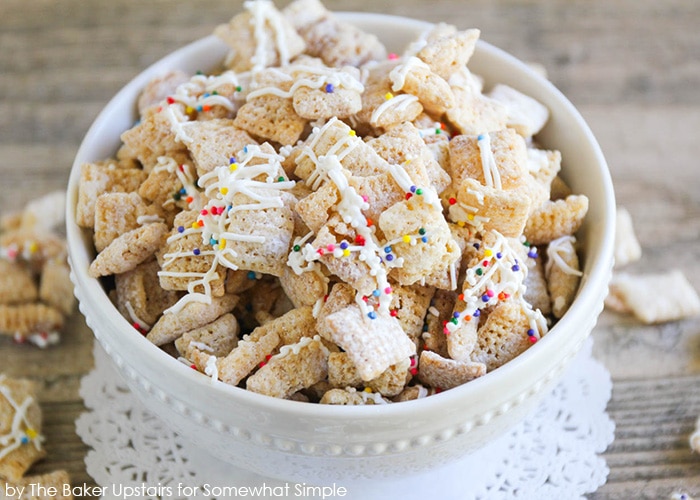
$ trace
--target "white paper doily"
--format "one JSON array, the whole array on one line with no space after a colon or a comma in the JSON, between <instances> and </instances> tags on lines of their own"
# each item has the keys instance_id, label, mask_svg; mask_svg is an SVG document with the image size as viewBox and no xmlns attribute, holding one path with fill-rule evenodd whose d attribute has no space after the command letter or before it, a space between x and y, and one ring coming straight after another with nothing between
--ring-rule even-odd
<instances>
[{"instance_id":1,"label":"white paper doily","mask_svg":"<svg viewBox=\"0 0 700 500\"><path fill-rule=\"evenodd\" d=\"M327 498L377 499L382 498L420 499L425 498L458 499L575 499L594 491L605 483L609 470L601 454L613 440L614 424L604 410L611 395L612 384L608 371L590 355L593 341L589 339L567 370L561 382L528 418L509 433L480 450L459 461L431 472L406 479L348 485L347 492L326 490ZM163 425L159 419L147 411L129 391L104 351L95 343L95 369L82 379L80 392L88 409L76 422L77 432L85 443L92 448L85 460L88 472L103 489L105 498L122 498L130 494L140 498L188 498L181 493L195 493L189 498L213 498L212 493L227 492L250 498L311 497L321 498L322 491L303 489L307 486L263 477L214 460Z\"/></svg>"}]
</instances>

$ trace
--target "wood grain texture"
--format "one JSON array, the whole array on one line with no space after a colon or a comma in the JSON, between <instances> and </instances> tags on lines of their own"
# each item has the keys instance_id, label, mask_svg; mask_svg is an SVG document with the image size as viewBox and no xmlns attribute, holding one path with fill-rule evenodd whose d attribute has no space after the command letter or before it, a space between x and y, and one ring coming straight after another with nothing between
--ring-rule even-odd
<instances>
[{"instance_id":1,"label":"wood grain texture","mask_svg":"<svg viewBox=\"0 0 700 500\"><path fill-rule=\"evenodd\" d=\"M326 0L330 9L382 12L456 24L459 28L479 27L483 38L525 60L544 64L552 80L581 111L601 143L611 169L619 203L631 211L645 257L629 269L633 271L656 271L680 266L696 289L700 289L700 97L700 7L696 0L573 0L537 1L533 0L415 1ZM152 0L145 3L127 0L1 0L0 5L0 93L0 213L18 208L34 197L65 186L72 160L90 123L112 95L142 69L174 49L207 34L242 8L241 0ZM609 368L615 384L608 412L616 423L616 439L604 455L610 468L609 482L589 497L594 499L667 498L678 489L700 497L700 456L691 453L687 441L700 410L700 323L697 318L661 326L644 326L629 318L605 312L595 332L594 354ZM78 392L80 377L91 369L91 334L77 312L61 345L44 352L0 338L0 371L33 378L41 383L40 397L46 416L49 457L35 468L37 473L65 467L77 483L91 483L83 462L87 450L75 433L73 422L83 409Z\"/></svg>"}]
</instances>

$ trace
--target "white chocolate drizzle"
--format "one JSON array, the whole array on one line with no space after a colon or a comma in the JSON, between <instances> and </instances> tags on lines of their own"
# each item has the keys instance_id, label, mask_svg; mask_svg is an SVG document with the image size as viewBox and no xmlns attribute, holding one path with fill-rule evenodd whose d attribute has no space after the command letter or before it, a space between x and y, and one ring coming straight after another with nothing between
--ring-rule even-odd
<instances>
[{"instance_id":1,"label":"white chocolate drizzle","mask_svg":"<svg viewBox=\"0 0 700 500\"><path fill-rule=\"evenodd\" d=\"M189 348L195 348L200 351L208 353L213 353L214 351L210 346L202 342L191 340L188 344Z\"/></svg>"},{"instance_id":2,"label":"white chocolate drizzle","mask_svg":"<svg viewBox=\"0 0 700 500\"><path fill-rule=\"evenodd\" d=\"M393 245L400 244L416 245L420 241L427 241L429 235L420 229L419 234L405 235L380 243L375 235L374 227L368 224L367 219L362 211L368 209L369 205L348 182L349 173L342 165L342 159L363 141L351 133L334 143L324 155L317 156L314 149L324 134L338 119L334 117L321 127L316 127L296 161L306 157L313 162L315 168L307 180L307 184L316 191L324 182L332 182L338 190L340 200L337 204L336 208L343 222L350 225L362 240L362 244L355 244L345 241L339 245L328 245L333 248L317 249L307 241L312 237L313 233L294 240L294 249L289 255L287 263L297 274L312 270L320 272L314 264L328 251L335 258L347 257L354 252L358 253L358 260L368 266L368 275L374 278L376 287L372 294L377 303L377 310L387 312L391 303L392 289L388 280L388 272L391 268L403 266L403 259L399 257L383 258ZM439 197L432 186L426 186L419 191L403 166L390 164L388 171L399 187L409 194L420 193L420 203L430 204L437 210L442 211ZM375 307L369 302L367 297L357 292L356 301L364 315L372 319L376 318ZM323 302L318 301L313 308L316 317Z\"/></svg>"},{"instance_id":3,"label":"white chocolate drizzle","mask_svg":"<svg viewBox=\"0 0 700 500\"><path fill-rule=\"evenodd\" d=\"M257 72L274 63L274 60L268 60L267 54L270 50L275 51L279 56L281 66L286 66L289 62L290 58L281 13L275 9L274 4L269 0L244 1L244 7L252 14L251 23L253 26L253 30L256 46L255 52L251 59L252 66L252 72ZM273 31L273 36L270 37L266 29L267 24ZM269 43L275 43L272 48Z\"/></svg>"},{"instance_id":4,"label":"white chocolate drizzle","mask_svg":"<svg viewBox=\"0 0 700 500\"><path fill-rule=\"evenodd\" d=\"M190 208L200 209L201 205L201 198L200 193L195 184L195 177L189 164L178 165L172 157L162 156L157 159L157 165L153 168L153 172L166 171L171 174L175 174L183 187L184 193L181 194L192 198L192 202L189 204ZM175 202L174 198L170 198L163 203L164 207Z\"/></svg>"},{"instance_id":5,"label":"white chocolate drizzle","mask_svg":"<svg viewBox=\"0 0 700 500\"><path fill-rule=\"evenodd\" d=\"M379 294L378 303L381 310L388 311L391 300L391 287L388 280L387 269L380 256L382 249L376 240L373 229L367 225L367 219L361 211L370 207L367 203L348 182L345 169L341 166L341 160L361 139L353 135L349 135L335 144L325 155L317 157L313 149L322 135L337 118L333 118L321 128L313 130L313 136L300 155L307 156L314 164L316 168L308 181L312 189L317 189L325 182L332 182L336 187L340 196L337 209L343 221L351 226L364 240L364 245L349 245L345 249L338 248L340 258L346 252L359 252L358 259L368 266L370 276L374 277ZM320 255L310 243L306 243L299 252L291 252L288 260L294 269L303 269L303 263L320 259ZM367 304L359 292L355 300L366 315L375 313L373 306Z\"/></svg>"},{"instance_id":6,"label":"white chocolate drizzle","mask_svg":"<svg viewBox=\"0 0 700 500\"><path fill-rule=\"evenodd\" d=\"M326 356L330 354L329 350L326 347L321 340L321 336L317 334L312 337L302 337L297 343L282 346L277 354L272 356L269 361L283 358L289 355L299 355L301 350L313 342L317 342Z\"/></svg>"},{"instance_id":7,"label":"white chocolate drizzle","mask_svg":"<svg viewBox=\"0 0 700 500\"><path fill-rule=\"evenodd\" d=\"M137 325L142 332L148 332L151 328L151 326L140 318L138 316L135 312L133 307L130 301L126 301L124 305L127 312L132 323L133 324Z\"/></svg>"},{"instance_id":8,"label":"white chocolate drizzle","mask_svg":"<svg viewBox=\"0 0 700 500\"><path fill-rule=\"evenodd\" d=\"M500 173L496 164L490 142L490 135L487 133L483 133L478 136L478 142L477 142L480 152L481 161L485 183L486 186L498 189L502 189Z\"/></svg>"},{"instance_id":9,"label":"white chocolate drizzle","mask_svg":"<svg viewBox=\"0 0 700 500\"><path fill-rule=\"evenodd\" d=\"M163 222L163 220L160 216L153 214L151 215L139 215L136 220L137 224L141 225L153 223Z\"/></svg>"},{"instance_id":10,"label":"white chocolate drizzle","mask_svg":"<svg viewBox=\"0 0 700 500\"><path fill-rule=\"evenodd\" d=\"M239 88L241 83L237 74L230 70L228 70L218 75L206 76L202 74L197 74L191 77L190 81L180 84L171 97L172 101L177 102L195 111L201 111L207 107L218 106L222 107L232 112L237 109L236 104L220 91L230 85L234 89ZM226 94L231 93L227 89Z\"/></svg>"},{"instance_id":11,"label":"white chocolate drizzle","mask_svg":"<svg viewBox=\"0 0 700 500\"><path fill-rule=\"evenodd\" d=\"M205 369L205 374L209 376L211 379L212 386L218 382L218 374L217 357L212 355L207 358Z\"/></svg>"},{"instance_id":12,"label":"white chocolate drizzle","mask_svg":"<svg viewBox=\"0 0 700 500\"><path fill-rule=\"evenodd\" d=\"M213 257L211 267L205 272L184 272L160 270L159 276L187 278L196 278L188 283L187 294L165 312L174 314L192 300L211 304L211 282L219 277L217 269L220 266L234 270L238 270L235 260L238 255L231 242L265 243L265 237L258 235L252 235L235 232L231 229L231 215L241 211L280 208L285 205L280 192L293 188L295 181L286 180L281 164L283 157L275 153L264 152L259 145L250 145L245 147L240 156L240 161L218 167L199 178L198 184L204 187L205 193L209 200L201 211L196 224L187 228L183 227L168 237L167 242L171 243L192 234L200 234L203 248L198 250L196 256ZM164 263L161 267L165 269L177 259L184 258L192 258L193 252L170 252L163 255ZM204 292L194 291L203 286ZM258 164L251 164L254 160Z\"/></svg>"},{"instance_id":13,"label":"white chocolate drizzle","mask_svg":"<svg viewBox=\"0 0 700 500\"><path fill-rule=\"evenodd\" d=\"M273 95L284 98L291 98L299 88L319 89L331 85L330 90L337 88L342 88L360 93L364 92L364 87L361 82L352 75L346 71L338 70L322 66L318 66L302 65L290 65L288 72L289 76L295 81L287 92L275 86L267 86L255 89L248 93L247 98L249 100L265 95Z\"/></svg>"},{"instance_id":14,"label":"white chocolate drizzle","mask_svg":"<svg viewBox=\"0 0 700 500\"><path fill-rule=\"evenodd\" d=\"M575 276L580 276L584 275L581 271L570 266L564 259L564 255L570 256L575 253L574 245L575 241L575 237L568 235L552 240L548 245L546 253L548 258L545 267L545 274L549 275L553 266L555 265L562 271L567 274Z\"/></svg>"},{"instance_id":15,"label":"white chocolate drizzle","mask_svg":"<svg viewBox=\"0 0 700 500\"><path fill-rule=\"evenodd\" d=\"M528 334L538 340L547 330L546 320L539 310L533 310L531 306L524 298L525 287L524 282L528 272L526 263L518 260L518 254L511 246L506 238L496 231L491 231L497 240L494 245L484 250L483 256L477 265L467 269L462 292L460 299L465 305L464 310L458 318L454 318L445 324L445 333L448 334L456 330L461 322L465 320L470 321L481 314L481 310L487 306L494 305L503 300L515 300L519 302L528 319L530 330Z\"/></svg>"},{"instance_id":16,"label":"white chocolate drizzle","mask_svg":"<svg viewBox=\"0 0 700 500\"><path fill-rule=\"evenodd\" d=\"M170 123L171 132L175 135L175 140L187 146L193 143L194 139L186 133L186 129L187 125L192 124L188 117L182 112L179 105L170 105L166 107L164 112L166 113Z\"/></svg>"},{"instance_id":17,"label":"white chocolate drizzle","mask_svg":"<svg viewBox=\"0 0 700 500\"><path fill-rule=\"evenodd\" d=\"M411 94L401 94L396 96L392 96L387 99L373 111L370 120L370 124L376 127L382 114L392 108L393 108L397 111L405 111L412 103L418 102L418 98Z\"/></svg>"},{"instance_id":18,"label":"white chocolate drizzle","mask_svg":"<svg viewBox=\"0 0 700 500\"><path fill-rule=\"evenodd\" d=\"M420 59L414 56L411 56L404 59L401 63L391 70L389 74L389 78L392 83L391 91L398 92L404 88L407 75L416 68L425 69L430 71L430 67Z\"/></svg>"}]
</instances>

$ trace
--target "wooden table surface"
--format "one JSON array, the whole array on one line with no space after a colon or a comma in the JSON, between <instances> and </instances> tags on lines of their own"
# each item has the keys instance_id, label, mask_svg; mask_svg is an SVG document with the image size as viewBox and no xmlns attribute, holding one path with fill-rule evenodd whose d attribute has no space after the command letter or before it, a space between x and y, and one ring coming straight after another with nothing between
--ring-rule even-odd
<instances>
[{"instance_id":1,"label":"wooden table surface","mask_svg":"<svg viewBox=\"0 0 700 500\"><path fill-rule=\"evenodd\" d=\"M545 1L526 0L404 1L329 0L325 3L333 10L377 11L457 24L459 28L480 27L483 38L525 60L544 64L552 80L580 110L597 136L610 165L619 203L630 210L644 251L643 259L630 268L634 271L657 271L680 266L696 289L700 289L700 36L700 5L697 0ZM139 71L177 47L205 35L241 9L241 0L152 0L145 2L122 0L0 0L0 212L11 211L37 196L65 186L72 161L84 133L107 100ZM645 326L632 319L604 312L594 333L594 355L606 365L615 382L608 412L616 424L615 440L604 456L611 471L607 482L590 499L668 498L677 489L700 497L700 455L690 453L688 439L700 410L700 318L657 326ZM44 351L0 339L0 372L33 378L41 383L40 399L45 412L48 458L34 468L37 472L66 468L76 484L91 483L83 462L87 449L75 434L74 419L84 410L78 391L80 378L92 368L92 336L76 313L60 345Z\"/></svg>"}]
</instances>

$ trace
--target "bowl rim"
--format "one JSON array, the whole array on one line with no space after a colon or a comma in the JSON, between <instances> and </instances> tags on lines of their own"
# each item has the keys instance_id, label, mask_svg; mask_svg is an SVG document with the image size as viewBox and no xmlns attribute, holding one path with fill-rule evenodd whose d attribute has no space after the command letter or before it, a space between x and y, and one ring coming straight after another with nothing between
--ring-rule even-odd
<instances>
[{"instance_id":1,"label":"bowl rim","mask_svg":"<svg viewBox=\"0 0 700 500\"><path fill-rule=\"evenodd\" d=\"M163 366L173 376L214 395L229 398L235 402L280 414L337 420L364 420L387 419L416 412L434 410L437 406L448 407L464 399L471 400L474 394L483 393L507 380L511 372L526 368L543 348L553 352L566 341L560 331L575 327L590 312L591 304L598 302L601 286L607 286L613 256L615 200L611 176L601 149L590 128L574 105L550 82L514 56L480 39L477 43L477 51L505 62L527 75L532 82L543 87L566 111L584 134L600 168L605 206L604 220L595 222L605 225L605 235L601 240L597 261L586 260L584 276L571 308L535 345L500 368L470 382L428 397L396 404L380 405L366 405L338 408L333 405L310 404L275 398L223 383L212 384L210 377L195 371L173 357L165 355L162 350L140 335L123 335L121 341L126 342L130 348L141 349L153 362ZM98 287L102 294L81 293L79 298L107 315L104 319L116 330L124 332L132 327L111 302L98 280L87 276L87 265L76 269L74 259L84 263L89 252L83 246L85 230L77 226L75 219L79 173L83 163L107 158L110 153L101 158L88 157L87 151L105 127L107 118L114 108L121 107L126 97L141 89L150 78L160 71L172 68L172 63L185 55L223 44L213 34L192 42L173 51L141 71L113 96L92 123L81 144L72 166L68 186L68 202L66 206L67 235L71 273L76 290L79 286L87 293ZM428 29L433 23L401 16L360 12L335 12L335 14L354 24L385 24L400 23L418 31ZM103 346L109 341L93 330L94 335ZM82 252L75 253L79 244Z\"/></svg>"}]
</instances>

